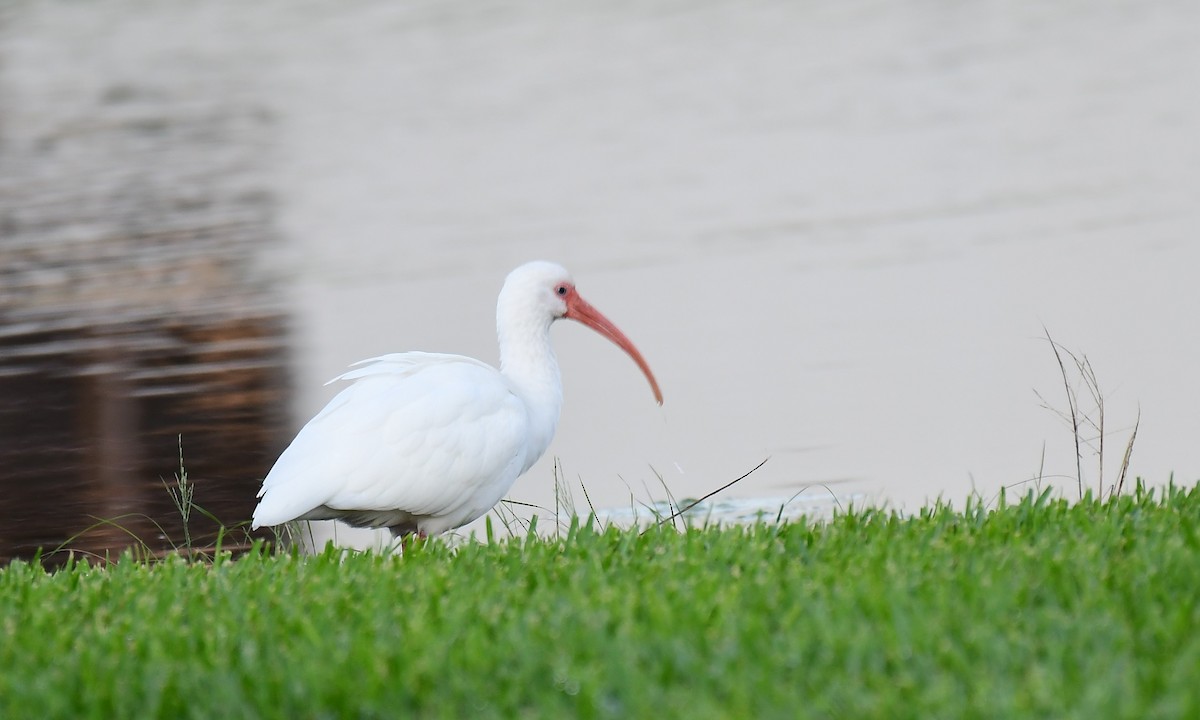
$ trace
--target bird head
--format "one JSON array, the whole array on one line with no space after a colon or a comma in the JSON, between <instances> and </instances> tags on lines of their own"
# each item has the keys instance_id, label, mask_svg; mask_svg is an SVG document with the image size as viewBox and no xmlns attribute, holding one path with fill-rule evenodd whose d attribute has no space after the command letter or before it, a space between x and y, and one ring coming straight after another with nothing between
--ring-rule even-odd
<instances>
[{"instance_id":1,"label":"bird head","mask_svg":"<svg viewBox=\"0 0 1200 720\"><path fill-rule=\"evenodd\" d=\"M501 291L497 313L498 331L502 338L517 328L524 327L535 331L532 336L540 335L544 337L550 325L560 318L574 320L591 328L618 346L634 360L650 383L657 402L661 405L663 400L658 384L645 359L629 339L606 317L581 297L569 272L561 266L548 261L533 261L518 267L509 274Z\"/></svg>"}]
</instances>

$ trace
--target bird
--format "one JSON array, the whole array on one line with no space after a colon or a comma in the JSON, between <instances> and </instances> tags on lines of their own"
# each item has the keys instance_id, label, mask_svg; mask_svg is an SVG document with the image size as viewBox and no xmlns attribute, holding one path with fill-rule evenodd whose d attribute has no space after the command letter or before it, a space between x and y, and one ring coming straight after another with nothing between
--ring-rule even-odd
<instances>
[{"instance_id":1,"label":"bird","mask_svg":"<svg viewBox=\"0 0 1200 720\"><path fill-rule=\"evenodd\" d=\"M251 524L252 530L299 520L341 520L355 527L386 528L401 539L436 535L463 526L486 514L545 452L555 433L563 400L559 365L548 335L552 324L561 318L580 322L607 338L632 358L649 382L658 406L663 404L662 391L648 364L633 343L606 317L581 297L569 272L559 264L533 260L509 272L499 294L496 313L500 368L466 356L423 352L394 353L361 361L328 383L349 382L292 440L263 480Z\"/></svg>"}]
</instances>

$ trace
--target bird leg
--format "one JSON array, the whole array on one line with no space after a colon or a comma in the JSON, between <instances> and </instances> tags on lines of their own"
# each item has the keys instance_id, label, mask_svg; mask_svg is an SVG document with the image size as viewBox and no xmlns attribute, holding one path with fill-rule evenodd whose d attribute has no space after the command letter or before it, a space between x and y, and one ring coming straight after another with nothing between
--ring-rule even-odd
<instances>
[{"instance_id":1,"label":"bird leg","mask_svg":"<svg viewBox=\"0 0 1200 720\"><path fill-rule=\"evenodd\" d=\"M419 541L424 542L427 538L427 534L423 531L416 527L411 522L388 527L394 537L399 537L401 541L402 554L407 554L408 550L415 538Z\"/></svg>"}]
</instances>

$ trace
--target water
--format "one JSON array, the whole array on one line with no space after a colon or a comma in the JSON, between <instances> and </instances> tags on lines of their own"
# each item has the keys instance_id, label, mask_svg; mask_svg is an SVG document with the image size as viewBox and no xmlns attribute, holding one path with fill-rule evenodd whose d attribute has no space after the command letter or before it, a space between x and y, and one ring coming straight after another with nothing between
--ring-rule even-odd
<instances>
[{"instance_id":1,"label":"water","mask_svg":"<svg viewBox=\"0 0 1200 720\"><path fill-rule=\"evenodd\" d=\"M139 155L148 175L126 195L144 199L147 187L189 187L192 204L216 197L247 197L264 209L249 286L287 312L293 430L333 394L321 384L355 359L406 349L451 351L493 360L495 293L510 267L541 256L571 267L583 293L635 339L663 384L667 405L657 409L635 366L603 340L574 326L555 328L567 399L553 454L571 483L582 480L594 504L613 512L662 499L662 482L678 497L696 497L771 459L724 497L729 503L784 498L809 485L842 498L912 509L931 498L994 497L1001 487L1058 484L1074 495L1076 466L1071 431L1034 393L1065 409L1063 383L1043 331L1092 361L1106 400L1105 484L1112 483L1133 422L1142 415L1131 471L1155 483L1200 478L1195 273L1200 266L1200 168L1197 23L1200 9L1186 3L841 3L828 7L773 3L662 3L634 8L584 2L548 8L533 2L392 4L368 0L347 4L207 4L25 4L6 13L2 72L4 157L90 117L104 98L131 98L135 121L180 114L208 120L164 147L208 148L238 190L163 175L154 149ZM553 506L553 459L548 456L514 486L513 499ZM101 133L82 146L110 162L88 166L105 179L129 169ZM19 184L59 166L27 162L6 179ZM1084 480L1101 483L1094 450L1084 447ZM169 208L138 222L161 228L179 216ZM53 187L86 183L62 171Z\"/></svg>"}]
</instances>

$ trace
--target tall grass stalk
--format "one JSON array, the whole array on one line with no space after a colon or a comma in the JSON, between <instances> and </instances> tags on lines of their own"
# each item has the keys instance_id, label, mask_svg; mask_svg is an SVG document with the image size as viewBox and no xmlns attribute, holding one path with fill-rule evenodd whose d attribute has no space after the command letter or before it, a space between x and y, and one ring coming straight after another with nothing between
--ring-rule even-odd
<instances>
[{"instance_id":1,"label":"tall grass stalk","mask_svg":"<svg viewBox=\"0 0 1200 720\"><path fill-rule=\"evenodd\" d=\"M1094 450L1097 460L1097 497L1104 498L1106 489L1104 479L1106 451L1105 442L1109 432L1106 426L1106 401L1093 365L1086 354L1076 354L1053 339L1048 329L1043 326L1044 337L1051 348L1058 366L1067 403L1066 411L1058 409L1039 392L1034 390L1043 407L1055 413L1070 426L1074 445L1077 493L1081 500L1084 496L1083 447L1089 447ZM1137 417L1132 427L1118 471L1118 480L1107 489L1109 494L1119 494L1124 486L1140 421L1141 413L1139 408ZM1091 404L1085 408L1080 401L1079 385L1084 388ZM1039 469L1039 481L1043 476Z\"/></svg>"},{"instance_id":2,"label":"tall grass stalk","mask_svg":"<svg viewBox=\"0 0 1200 720\"><path fill-rule=\"evenodd\" d=\"M178 435L178 455L179 469L174 478L174 485L164 480L163 484L181 517L185 552L190 556L193 551L190 524L195 487L193 483L189 480L185 465L182 447L182 435Z\"/></svg>"}]
</instances>

